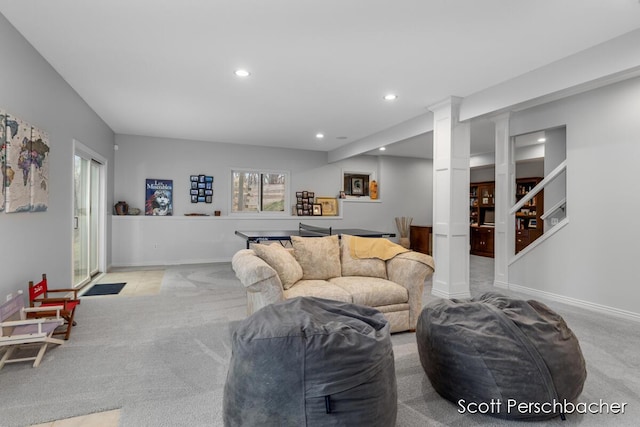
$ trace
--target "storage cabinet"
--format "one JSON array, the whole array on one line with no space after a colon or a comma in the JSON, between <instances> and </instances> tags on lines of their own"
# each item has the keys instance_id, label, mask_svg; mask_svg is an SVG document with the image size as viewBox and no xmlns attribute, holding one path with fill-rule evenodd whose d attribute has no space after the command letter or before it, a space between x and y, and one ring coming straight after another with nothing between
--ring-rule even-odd
<instances>
[{"instance_id":1,"label":"storage cabinet","mask_svg":"<svg viewBox=\"0 0 640 427\"><path fill-rule=\"evenodd\" d=\"M471 253L475 255L494 257L495 198L494 193L495 186L494 182L480 182L470 184L470 239Z\"/></svg>"},{"instance_id":2,"label":"storage cabinet","mask_svg":"<svg viewBox=\"0 0 640 427\"><path fill-rule=\"evenodd\" d=\"M471 254L489 257L494 257L494 227L484 227L471 227Z\"/></svg>"},{"instance_id":3,"label":"storage cabinet","mask_svg":"<svg viewBox=\"0 0 640 427\"><path fill-rule=\"evenodd\" d=\"M543 235L543 221L540 219L544 212L544 190L542 190L530 201L525 204L516 214L515 235L515 252L518 253L538 238ZM520 200L532 190L543 178L538 177L531 178L521 178L516 180L516 201Z\"/></svg>"},{"instance_id":4,"label":"storage cabinet","mask_svg":"<svg viewBox=\"0 0 640 427\"><path fill-rule=\"evenodd\" d=\"M412 250L430 255L432 254L431 247L431 241L432 227L426 226L410 225L410 249Z\"/></svg>"}]
</instances>

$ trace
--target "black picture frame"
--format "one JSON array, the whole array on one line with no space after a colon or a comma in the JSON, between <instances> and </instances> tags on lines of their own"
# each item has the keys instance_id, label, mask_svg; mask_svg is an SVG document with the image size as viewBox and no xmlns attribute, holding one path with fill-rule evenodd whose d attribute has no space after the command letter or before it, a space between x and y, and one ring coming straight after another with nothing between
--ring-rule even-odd
<instances>
[{"instance_id":1,"label":"black picture frame","mask_svg":"<svg viewBox=\"0 0 640 427\"><path fill-rule=\"evenodd\" d=\"M213 187L214 177L210 175L199 174L197 175L190 175L190 195L191 203L213 203Z\"/></svg>"},{"instance_id":2,"label":"black picture frame","mask_svg":"<svg viewBox=\"0 0 640 427\"><path fill-rule=\"evenodd\" d=\"M364 190L364 179L360 177L355 177L351 178L351 194L354 195L360 196L364 195L365 191Z\"/></svg>"}]
</instances>

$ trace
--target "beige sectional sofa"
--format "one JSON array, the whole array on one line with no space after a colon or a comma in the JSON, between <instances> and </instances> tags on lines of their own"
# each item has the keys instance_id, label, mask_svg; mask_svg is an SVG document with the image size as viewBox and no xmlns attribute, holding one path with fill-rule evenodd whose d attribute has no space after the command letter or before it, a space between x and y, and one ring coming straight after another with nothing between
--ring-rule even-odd
<instances>
[{"instance_id":1,"label":"beige sectional sofa","mask_svg":"<svg viewBox=\"0 0 640 427\"><path fill-rule=\"evenodd\" d=\"M425 280L433 274L435 268L432 256L404 249L387 241L366 243L384 243L387 247L384 259L355 253L353 249L360 238L344 235L340 238L336 235L323 237L292 237L292 248L285 248L278 243L268 245L254 244L251 249L244 249L237 252L232 259L232 268L247 291L248 315L271 303L301 296L312 296L374 307L383 313L390 323L392 332L415 330L417 320L422 308L422 297Z\"/></svg>"}]
</instances>

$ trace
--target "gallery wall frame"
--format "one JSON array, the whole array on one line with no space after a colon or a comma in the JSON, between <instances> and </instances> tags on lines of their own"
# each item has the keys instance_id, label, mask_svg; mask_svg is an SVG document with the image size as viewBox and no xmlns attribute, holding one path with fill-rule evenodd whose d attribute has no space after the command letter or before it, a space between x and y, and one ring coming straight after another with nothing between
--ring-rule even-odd
<instances>
[{"instance_id":1,"label":"gallery wall frame","mask_svg":"<svg viewBox=\"0 0 640 427\"><path fill-rule=\"evenodd\" d=\"M209 203L209 204L213 202L213 187L214 177L210 175L198 174L200 175L190 175L190 197L191 203Z\"/></svg>"}]
</instances>

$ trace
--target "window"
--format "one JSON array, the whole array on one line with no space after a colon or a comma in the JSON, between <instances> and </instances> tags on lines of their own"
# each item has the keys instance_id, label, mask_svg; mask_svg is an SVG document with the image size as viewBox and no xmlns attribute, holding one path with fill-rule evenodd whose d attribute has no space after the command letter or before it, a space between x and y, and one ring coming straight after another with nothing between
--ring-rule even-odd
<instances>
[{"instance_id":1,"label":"window","mask_svg":"<svg viewBox=\"0 0 640 427\"><path fill-rule=\"evenodd\" d=\"M232 203L231 212L236 213L257 213L261 212L278 213L285 213L285 206L288 206L289 182L288 173L279 171L232 170Z\"/></svg>"}]
</instances>

